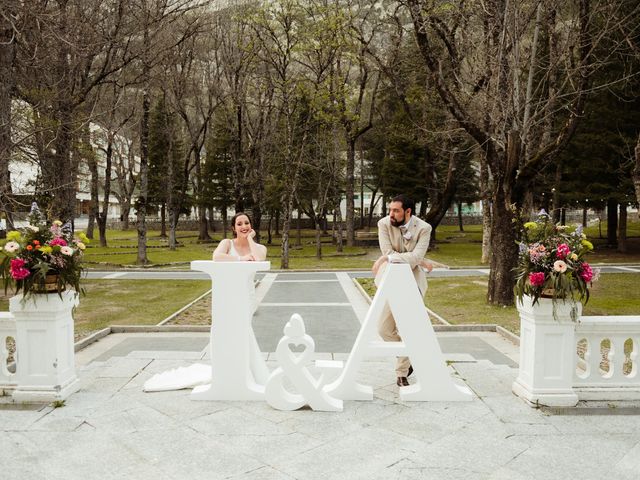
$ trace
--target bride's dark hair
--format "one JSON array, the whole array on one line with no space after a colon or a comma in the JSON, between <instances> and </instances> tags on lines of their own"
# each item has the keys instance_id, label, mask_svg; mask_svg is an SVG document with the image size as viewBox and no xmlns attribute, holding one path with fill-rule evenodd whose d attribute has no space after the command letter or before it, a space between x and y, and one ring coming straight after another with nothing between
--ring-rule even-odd
<instances>
[{"instance_id":1,"label":"bride's dark hair","mask_svg":"<svg viewBox=\"0 0 640 480\"><path fill-rule=\"evenodd\" d=\"M237 218L241 216L246 216L248 219L251 226L251 228L253 223L251 218L247 213L243 212L237 212L231 219L231 224L233 236L234 238L238 236L235 230L235 223Z\"/></svg>"}]
</instances>

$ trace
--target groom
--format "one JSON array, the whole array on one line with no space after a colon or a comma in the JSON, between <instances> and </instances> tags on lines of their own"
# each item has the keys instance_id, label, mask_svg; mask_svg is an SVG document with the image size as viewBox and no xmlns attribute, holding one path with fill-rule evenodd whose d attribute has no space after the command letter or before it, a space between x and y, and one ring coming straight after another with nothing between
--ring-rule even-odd
<instances>
[{"instance_id":1,"label":"groom","mask_svg":"<svg viewBox=\"0 0 640 480\"><path fill-rule=\"evenodd\" d=\"M427 283L422 266L431 271L432 265L424 260L429 244L432 227L414 215L415 207L415 202L403 194L393 197L389 205L389 215L381 219L378 223L378 235L379 243L382 254L375 262L372 269L375 276L375 281L377 285L388 263L406 263L410 264L418 287L422 296L426 293ZM387 304L383 311L378 327L379 334L386 341L401 341L393 316ZM396 368L397 386L405 386L409 385L407 378L413 371L408 357L398 357Z\"/></svg>"}]
</instances>

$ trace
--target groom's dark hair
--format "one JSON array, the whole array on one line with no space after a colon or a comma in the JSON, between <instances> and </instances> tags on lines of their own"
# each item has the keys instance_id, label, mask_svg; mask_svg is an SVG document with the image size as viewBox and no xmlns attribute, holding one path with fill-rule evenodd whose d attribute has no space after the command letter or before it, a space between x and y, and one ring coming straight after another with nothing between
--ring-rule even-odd
<instances>
[{"instance_id":1,"label":"groom's dark hair","mask_svg":"<svg viewBox=\"0 0 640 480\"><path fill-rule=\"evenodd\" d=\"M411 215L415 215L415 201L403 194L399 194L392 198L392 202L400 202L402 205L402 209L406 211L409 207L411 210Z\"/></svg>"}]
</instances>

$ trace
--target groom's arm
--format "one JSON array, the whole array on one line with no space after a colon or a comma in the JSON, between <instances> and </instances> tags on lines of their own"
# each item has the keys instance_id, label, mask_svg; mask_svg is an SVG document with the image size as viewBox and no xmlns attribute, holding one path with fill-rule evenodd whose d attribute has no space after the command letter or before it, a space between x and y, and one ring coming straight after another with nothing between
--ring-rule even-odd
<instances>
[{"instance_id":1,"label":"groom's arm","mask_svg":"<svg viewBox=\"0 0 640 480\"><path fill-rule=\"evenodd\" d=\"M411 265L412 269L419 265L426 255L429 246L432 227L428 223L425 227L421 228L418 232L418 238L415 246L413 250L409 252L393 252L389 254L388 253L389 263L407 263Z\"/></svg>"}]
</instances>

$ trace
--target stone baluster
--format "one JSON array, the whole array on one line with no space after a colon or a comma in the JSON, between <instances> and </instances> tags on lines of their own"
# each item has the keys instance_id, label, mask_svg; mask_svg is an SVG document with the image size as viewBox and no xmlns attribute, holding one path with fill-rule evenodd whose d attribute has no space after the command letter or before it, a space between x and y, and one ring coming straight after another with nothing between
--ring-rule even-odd
<instances>
[{"instance_id":1,"label":"stone baluster","mask_svg":"<svg viewBox=\"0 0 640 480\"><path fill-rule=\"evenodd\" d=\"M13 339L15 343L16 332L15 317L9 312L0 312L0 397L5 392L13 390L15 387L15 370L11 371L9 368L9 355L8 340ZM14 355L14 366L15 368L15 353Z\"/></svg>"}]
</instances>

